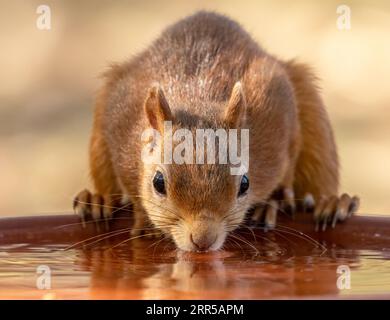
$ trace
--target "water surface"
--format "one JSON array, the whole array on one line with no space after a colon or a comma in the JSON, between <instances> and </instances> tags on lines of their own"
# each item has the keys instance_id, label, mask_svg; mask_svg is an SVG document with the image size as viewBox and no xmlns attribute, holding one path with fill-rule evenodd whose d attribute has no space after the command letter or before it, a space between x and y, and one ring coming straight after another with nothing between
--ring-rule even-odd
<instances>
[{"instance_id":1,"label":"water surface","mask_svg":"<svg viewBox=\"0 0 390 320\"><path fill-rule=\"evenodd\" d=\"M314 298L375 296L390 295L390 250L384 247L371 250L343 247L323 242L321 247L311 240L292 235L269 232L257 234L253 237L241 235L250 245L242 241L229 241L223 250L213 253L184 253L175 249L169 242L152 239L136 239L116 247L126 236L102 241L88 245L79 245L67 250L72 243L42 243L38 244L20 243L4 244L0 246L0 298L59 299L239 299L288 298ZM38 289L37 285L41 275L36 269L43 264L51 269L51 289ZM350 276L350 289L345 279L340 280L340 276Z\"/></svg>"}]
</instances>

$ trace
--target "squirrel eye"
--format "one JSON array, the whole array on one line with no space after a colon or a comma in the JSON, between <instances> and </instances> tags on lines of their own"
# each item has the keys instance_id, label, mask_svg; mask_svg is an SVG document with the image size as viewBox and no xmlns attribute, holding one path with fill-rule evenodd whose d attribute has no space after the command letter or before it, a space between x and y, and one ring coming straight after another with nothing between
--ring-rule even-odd
<instances>
[{"instance_id":1,"label":"squirrel eye","mask_svg":"<svg viewBox=\"0 0 390 320\"><path fill-rule=\"evenodd\" d=\"M153 185L156 191L161 194L164 195L166 194L164 178L163 174L159 171L157 171L153 179Z\"/></svg>"},{"instance_id":2,"label":"squirrel eye","mask_svg":"<svg viewBox=\"0 0 390 320\"><path fill-rule=\"evenodd\" d=\"M244 175L241 180L240 187L238 194L238 198L239 197L245 194L246 192L249 188L249 180L247 176L245 175Z\"/></svg>"}]
</instances>

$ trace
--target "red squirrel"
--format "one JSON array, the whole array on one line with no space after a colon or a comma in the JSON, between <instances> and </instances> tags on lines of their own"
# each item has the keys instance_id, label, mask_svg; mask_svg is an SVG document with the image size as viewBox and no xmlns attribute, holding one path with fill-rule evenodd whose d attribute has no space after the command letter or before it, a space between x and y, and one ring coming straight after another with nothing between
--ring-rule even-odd
<instances>
[{"instance_id":1,"label":"red squirrel","mask_svg":"<svg viewBox=\"0 0 390 320\"><path fill-rule=\"evenodd\" d=\"M297 207L312 211L317 228L325 229L328 224L335 225L337 221L343 221L358 209L360 199L344 193L339 197L339 165L335 141L331 125L317 86L316 79L309 67L293 60L283 61L269 54L257 44L238 23L220 14L201 11L170 26L145 50L124 63L112 66L105 74L105 82L97 98L90 147L90 170L95 190L94 194L85 189L75 197L74 210L84 218L107 219L112 217L120 197L132 203L134 219L132 235L136 236L147 230L146 223L171 238L180 249L188 251L220 250L229 233L245 222L248 211L254 212L248 220L270 228L275 225L277 210L295 212ZM167 122L172 123L173 130L185 128L192 132L199 128L249 130L249 169L241 175L231 175L228 166L219 163L189 164L145 163L140 157L145 144L140 137L147 128L157 130L163 138L154 148L161 149L166 133L163 125Z\"/></svg>"}]
</instances>

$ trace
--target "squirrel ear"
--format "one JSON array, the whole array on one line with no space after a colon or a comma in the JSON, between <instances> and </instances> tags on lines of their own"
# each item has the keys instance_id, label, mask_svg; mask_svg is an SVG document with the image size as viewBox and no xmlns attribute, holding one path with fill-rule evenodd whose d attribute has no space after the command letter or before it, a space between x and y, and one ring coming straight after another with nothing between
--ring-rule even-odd
<instances>
[{"instance_id":1,"label":"squirrel ear","mask_svg":"<svg viewBox=\"0 0 390 320\"><path fill-rule=\"evenodd\" d=\"M158 131L162 132L164 125L164 121L172 121L172 116L170 108L168 103L162 90L158 84L155 85L149 90L148 95L145 101L144 108L147 117L151 126Z\"/></svg>"},{"instance_id":2,"label":"squirrel ear","mask_svg":"<svg viewBox=\"0 0 390 320\"><path fill-rule=\"evenodd\" d=\"M234 86L224 115L224 119L230 128L235 128L239 127L242 123L245 115L246 103L245 98L242 87L241 82L237 81Z\"/></svg>"}]
</instances>

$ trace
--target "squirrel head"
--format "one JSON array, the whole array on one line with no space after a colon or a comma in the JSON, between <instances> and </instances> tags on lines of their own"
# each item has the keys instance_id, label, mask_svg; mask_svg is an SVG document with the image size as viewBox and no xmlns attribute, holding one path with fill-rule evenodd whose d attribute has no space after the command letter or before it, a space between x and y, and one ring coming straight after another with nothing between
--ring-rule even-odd
<instances>
[{"instance_id":1,"label":"squirrel head","mask_svg":"<svg viewBox=\"0 0 390 320\"><path fill-rule=\"evenodd\" d=\"M221 102L212 109L216 112L216 117L206 119L198 118L191 112L176 114L172 111L161 87L155 85L149 91L144 104L144 110L149 128L143 134L142 166L141 197L142 205L152 223L172 238L179 248L188 251L198 251L217 250L222 247L228 233L236 228L241 224L250 205L250 178L247 174L248 162L238 164L237 159L243 160L243 140L250 137L243 135L245 125L246 101L241 83L237 82L233 87L229 99ZM235 157L235 164L230 160L233 153Z\"/></svg>"}]
</instances>

